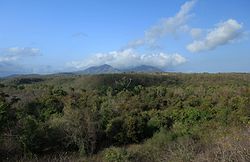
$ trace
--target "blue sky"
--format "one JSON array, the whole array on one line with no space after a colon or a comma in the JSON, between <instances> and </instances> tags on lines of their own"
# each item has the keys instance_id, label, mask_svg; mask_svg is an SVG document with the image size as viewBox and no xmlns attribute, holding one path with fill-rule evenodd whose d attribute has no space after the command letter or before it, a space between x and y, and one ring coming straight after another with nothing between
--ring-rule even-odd
<instances>
[{"instance_id":1,"label":"blue sky","mask_svg":"<svg viewBox=\"0 0 250 162\"><path fill-rule=\"evenodd\" d=\"M29 0L0 0L0 75L6 75L18 73L48 73L79 70L84 69L90 66L99 65L106 63L118 68L125 68L145 64L159 67L167 71L194 72L250 72L250 42L249 38L250 22L249 0L211 0L207 1L203 0L177 0L173 1L159 0L128 0L124 1L110 0Z\"/></svg>"}]
</instances>

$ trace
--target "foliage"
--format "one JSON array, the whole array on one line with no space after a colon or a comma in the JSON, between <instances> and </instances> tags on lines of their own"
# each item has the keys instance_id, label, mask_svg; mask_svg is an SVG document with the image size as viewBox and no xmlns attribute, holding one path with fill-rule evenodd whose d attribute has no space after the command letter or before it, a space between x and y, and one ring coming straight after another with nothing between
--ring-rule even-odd
<instances>
[{"instance_id":1,"label":"foliage","mask_svg":"<svg viewBox=\"0 0 250 162\"><path fill-rule=\"evenodd\" d=\"M113 147L106 149L104 152L104 161L111 162L126 162L128 158L128 155L125 149L121 148L118 148Z\"/></svg>"},{"instance_id":2,"label":"foliage","mask_svg":"<svg viewBox=\"0 0 250 162\"><path fill-rule=\"evenodd\" d=\"M27 77L1 79L0 84L0 155L4 158L16 159L37 158L45 159L41 156L49 157L55 155L59 152L65 153L66 160L73 155L72 159L82 158L86 161L205 161L249 161L249 149L248 142L250 118L250 74L186 74L164 73L161 74L112 74L87 76L69 76L51 75L32 78Z\"/></svg>"}]
</instances>

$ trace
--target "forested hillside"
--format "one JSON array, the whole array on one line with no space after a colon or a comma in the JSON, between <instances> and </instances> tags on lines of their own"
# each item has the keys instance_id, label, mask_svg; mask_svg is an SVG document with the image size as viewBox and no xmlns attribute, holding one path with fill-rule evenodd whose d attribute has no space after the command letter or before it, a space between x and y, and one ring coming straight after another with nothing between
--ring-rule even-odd
<instances>
[{"instance_id":1,"label":"forested hillside","mask_svg":"<svg viewBox=\"0 0 250 162\"><path fill-rule=\"evenodd\" d=\"M132 74L73 75L22 76L0 79L0 161L93 161L116 162L129 161L138 162L171 161L175 162L180 161L250 161L250 74L229 73L225 74L198 74L164 73L140 74L130 73Z\"/></svg>"}]
</instances>

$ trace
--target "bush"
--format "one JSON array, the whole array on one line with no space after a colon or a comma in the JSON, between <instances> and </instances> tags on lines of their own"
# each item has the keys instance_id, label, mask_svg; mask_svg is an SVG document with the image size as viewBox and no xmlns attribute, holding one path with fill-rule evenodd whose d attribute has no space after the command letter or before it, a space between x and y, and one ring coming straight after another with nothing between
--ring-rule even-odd
<instances>
[{"instance_id":1,"label":"bush","mask_svg":"<svg viewBox=\"0 0 250 162\"><path fill-rule=\"evenodd\" d=\"M113 147L106 149L104 152L104 161L109 162L124 162L128 161L128 158L129 156L127 152L124 148L118 148Z\"/></svg>"},{"instance_id":2,"label":"bush","mask_svg":"<svg viewBox=\"0 0 250 162\"><path fill-rule=\"evenodd\" d=\"M124 124L123 118L119 117L112 119L107 126L106 131L105 129L106 135L106 136L112 140L114 142L118 142L119 144L126 143L125 135Z\"/></svg>"}]
</instances>

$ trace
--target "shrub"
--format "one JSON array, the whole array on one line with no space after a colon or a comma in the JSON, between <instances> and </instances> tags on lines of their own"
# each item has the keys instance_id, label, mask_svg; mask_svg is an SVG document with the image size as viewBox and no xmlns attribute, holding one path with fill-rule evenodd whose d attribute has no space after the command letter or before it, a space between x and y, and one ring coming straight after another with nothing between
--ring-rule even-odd
<instances>
[{"instance_id":1,"label":"shrub","mask_svg":"<svg viewBox=\"0 0 250 162\"><path fill-rule=\"evenodd\" d=\"M124 162L128 161L128 158L129 156L127 152L124 148L118 148L113 147L106 149L104 152L104 161L109 162Z\"/></svg>"}]
</instances>

